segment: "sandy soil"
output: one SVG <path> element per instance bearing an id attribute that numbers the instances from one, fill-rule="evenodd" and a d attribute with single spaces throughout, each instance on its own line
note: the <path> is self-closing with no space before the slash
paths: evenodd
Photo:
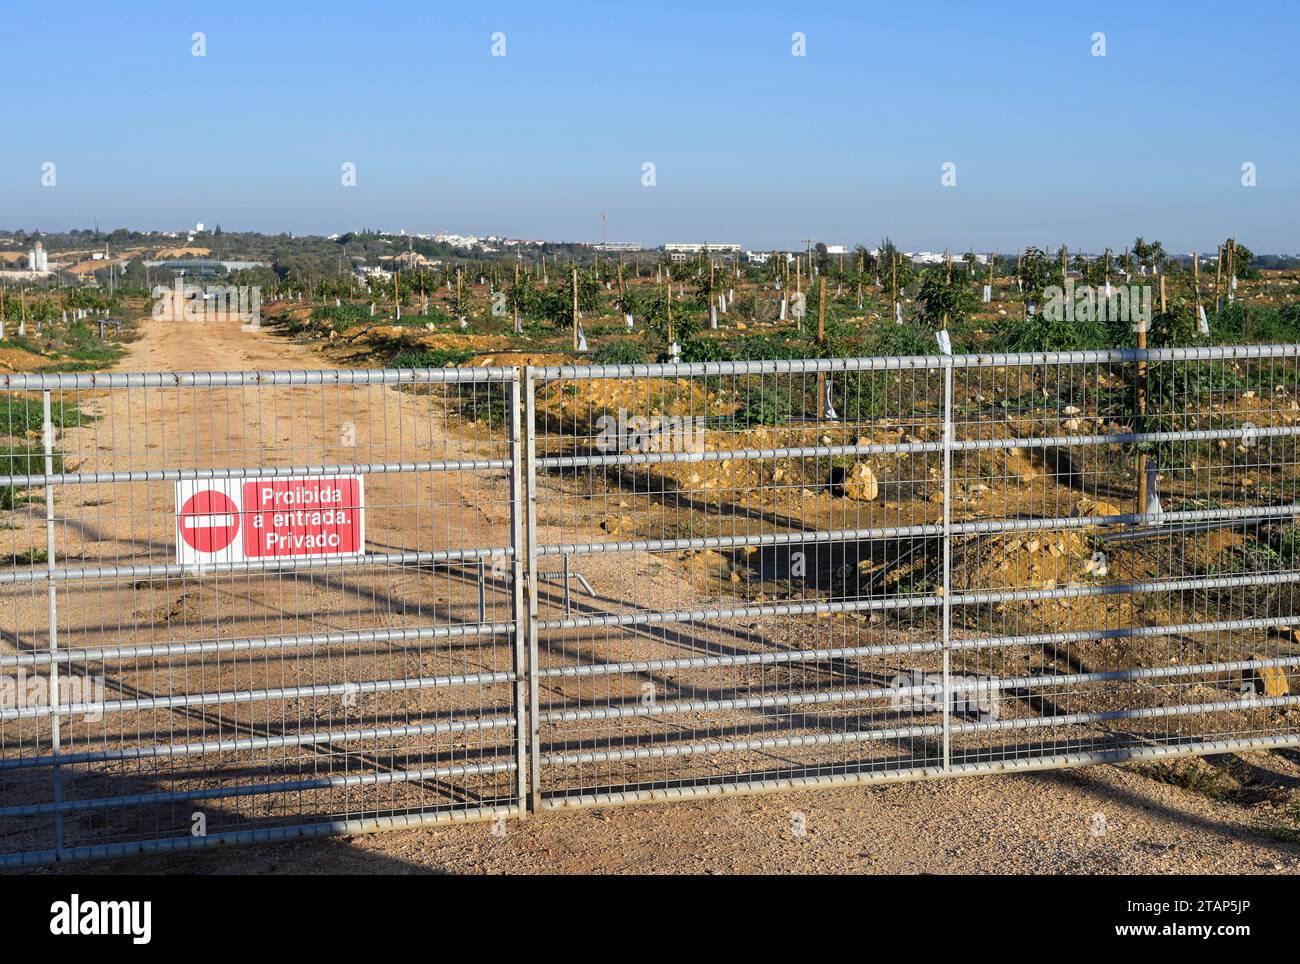
<path id="1" fill-rule="evenodd" d="M 785 793 L 663 805 L 552 813 L 509 824 L 503 837 L 484 824 L 209 851 L 164 858 L 70 866 L 66 869 L 108 873 L 655 873 L 833 873 L 1290 874 L 1300 873 L 1300 847 L 1256 831 L 1261 819 L 1257 809 L 1217 802 L 1127 768 L 1097 767 L 1015 776 L 994 776 L 874 788 Z M 1276 754 L 1251 754 L 1245 759 L 1285 784 L 1300 779 L 1300 765 Z"/>

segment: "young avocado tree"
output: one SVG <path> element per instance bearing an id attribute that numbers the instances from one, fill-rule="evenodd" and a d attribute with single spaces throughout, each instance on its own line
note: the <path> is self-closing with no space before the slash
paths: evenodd
<path id="1" fill-rule="evenodd" d="M 892 240 L 887 237 L 879 244 L 876 262 L 877 276 L 886 290 L 890 289 L 895 278 L 900 292 L 914 279 L 914 271 L 911 259 L 898 250 Z"/>
<path id="2" fill-rule="evenodd" d="M 522 319 L 536 316 L 540 313 L 542 298 L 530 277 L 526 274 L 520 273 L 505 290 L 507 306 Z"/>
<path id="3" fill-rule="evenodd" d="M 1168 259 L 1160 241 L 1147 242 L 1140 236 L 1135 239 L 1132 248 L 1132 252 L 1139 266 L 1148 268 L 1152 274 L 1162 272 Z"/>
<path id="4" fill-rule="evenodd" d="M 1252 267 L 1254 253 L 1242 243 L 1233 239 L 1228 239 L 1224 244 L 1222 250 L 1230 255 L 1231 274 L 1240 280 L 1256 280 L 1260 277 L 1258 269 Z"/>
<path id="5" fill-rule="evenodd" d="M 635 317 L 644 314 L 645 297 L 640 287 L 625 284 L 616 300 L 616 306 L 625 315 L 628 329 L 633 327 Z"/>
<path id="6" fill-rule="evenodd" d="M 1052 268 L 1047 256 L 1042 250 L 1032 246 L 1027 248 L 1021 257 L 1017 277 L 1024 295 L 1027 306 L 1036 305 L 1041 302 L 1044 290 L 1052 283 Z"/>
<path id="7" fill-rule="evenodd" d="M 576 330 L 583 314 L 599 310 L 601 303 L 601 283 L 593 274 L 580 270 L 570 270 L 564 273 L 562 284 L 549 288 L 543 296 L 542 314 L 561 330 L 567 329 Z M 575 278 L 576 282 L 578 318 L 574 318 L 575 292 Z"/>
<path id="8" fill-rule="evenodd" d="M 467 323 L 467 317 L 470 313 L 471 303 L 468 284 L 465 283 L 464 273 L 458 270 L 452 291 L 449 306 L 453 317 L 458 319 L 463 328 Z"/>
<path id="9" fill-rule="evenodd" d="M 954 272 L 946 266 L 934 266 L 923 271 L 917 300 L 921 323 L 935 330 L 963 325 L 977 305 L 977 297 L 967 278 L 960 271 Z"/>
<path id="10" fill-rule="evenodd" d="M 683 310 L 681 303 L 674 300 L 668 285 L 654 289 L 644 297 L 642 308 L 652 343 L 661 347 L 660 360 L 670 360 L 672 343 L 683 345 L 694 338 L 700 329 L 698 318 Z"/>
<path id="11" fill-rule="evenodd" d="M 703 308 L 708 319 L 710 328 L 716 328 L 719 297 L 725 289 L 723 281 L 711 261 L 707 266 L 702 266 L 696 283 L 695 300 L 697 306 Z"/>
<path id="12" fill-rule="evenodd" d="M 1101 346 L 1105 339 L 1105 334 L 1091 317 L 1076 315 L 1072 307 L 1067 310 L 1063 289 L 1058 286 L 1049 294 L 1048 289 L 1058 285 L 1061 277 L 1059 260 L 1054 266 L 1043 251 L 1031 246 L 1021 256 L 1018 276 L 1027 302 L 1024 318 L 1005 316 L 998 324 L 994 341 L 998 350 L 1012 352 L 1067 351 Z"/>

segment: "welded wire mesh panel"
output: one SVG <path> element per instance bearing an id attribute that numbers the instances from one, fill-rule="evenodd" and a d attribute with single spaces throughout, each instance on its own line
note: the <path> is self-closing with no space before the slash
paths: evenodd
<path id="1" fill-rule="evenodd" d="M 953 721 L 952 765 L 1200 745 L 1221 741 L 1295 738 L 1299 650 L 1290 627 L 1298 622 L 1294 587 L 1300 573 L 1289 547 L 1299 505 L 1296 488 L 1296 352 L 1265 349 L 1222 349 L 1111 358 L 957 368 L 955 374 L 952 530 L 952 682 L 976 696 Z"/>
<path id="2" fill-rule="evenodd" d="M 530 557 L 536 561 L 534 787 L 545 806 L 851 779 L 896 779 L 1024 765 L 1053 765 L 1197 748 L 1297 741 L 1295 580 L 1297 351 L 1261 348 L 542 369 L 530 374 Z"/>
<path id="3" fill-rule="evenodd" d="M 542 790 L 555 799 L 582 799 L 608 792 L 638 792 L 939 766 L 942 752 L 940 713 L 899 697 L 913 675 L 940 668 L 943 379 L 938 369 L 923 364 L 887 370 L 817 371 L 813 362 L 548 370 L 534 387 L 536 505 L 534 554 L 538 564 L 538 755 Z"/>
<path id="4" fill-rule="evenodd" d="M 1296 614 L 1300 348 L 1262 347 L 530 369 L 482 369 L 8 377 L 4 381 L 0 489 L 4 634 L 0 646 L 0 860 L 31 861 L 519 812 L 525 790 L 539 807 L 867 779 L 900 779 L 1300 742 L 1300 614 Z"/>
<path id="5" fill-rule="evenodd" d="M 0 393 L 0 607 L 0 666 L 7 691 L 0 712 L 0 851 L 10 859 L 36 860 L 385 825 L 511 809 L 518 802 L 518 612 L 515 542 L 518 466 L 514 369 L 9 376 Z"/>

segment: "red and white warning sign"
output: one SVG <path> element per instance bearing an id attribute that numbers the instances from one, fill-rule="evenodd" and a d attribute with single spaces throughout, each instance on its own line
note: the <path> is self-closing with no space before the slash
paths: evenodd
<path id="1" fill-rule="evenodd" d="M 177 562 L 183 565 L 198 565 L 266 558 L 300 558 L 326 555 L 341 556 L 361 555 L 364 551 L 364 506 L 362 477 L 269 479 L 253 481 L 227 480 L 187 481 L 176 482 L 177 530 Z"/>
<path id="2" fill-rule="evenodd" d="M 178 517 L 180 555 L 188 549 L 198 556 L 224 552 L 236 540 L 241 522 L 238 504 L 223 491 L 209 487 L 196 489 L 182 499 L 181 487 L 191 483 L 178 483 L 177 501 L 179 506 Z"/>

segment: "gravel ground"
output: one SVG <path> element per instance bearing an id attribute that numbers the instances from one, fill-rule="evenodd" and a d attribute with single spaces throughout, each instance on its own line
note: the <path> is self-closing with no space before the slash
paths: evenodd
<path id="1" fill-rule="evenodd" d="M 68 866 L 75 873 L 575 873 L 819 873 L 938 874 L 944 873 L 1179 874 L 1294 874 L 1300 871 L 1300 846 L 1275 839 L 1258 828 L 1269 821 L 1268 809 L 1212 800 L 1198 793 L 1152 779 L 1142 767 L 1095 766 L 1078 770 L 706 800 L 694 802 L 545 814 L 508 825 L 504 837 L 482 824 L 217 850 L 177 856 Z M 1236 762 L 1252 765 L 1258 778 L 1284 786 L 1298 778 L 1300 766 L 1278 754 L 1246 754 Z M 1098 813 L 1105 817 L 1105 833 L 1094 833 Z M 806 833 L 793 832 L 801 814 Z"/>

